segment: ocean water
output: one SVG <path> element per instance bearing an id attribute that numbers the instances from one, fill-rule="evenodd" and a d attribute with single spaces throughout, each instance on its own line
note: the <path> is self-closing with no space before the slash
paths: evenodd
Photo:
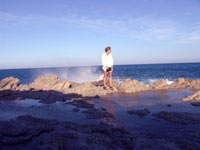
<path id="1" fill-rule="evenodd" d="M 127 78 L 135 79 L 139 81 L 144 84 L 151 84 L 160 79 L 165 79 L 169 84 L 176 80 L 176 79 L 181 77 L 185 78 L 196 79 L 200 78 L 200 63 L 177 63 L 175 64 L 154 64 L 132 65 L 114 65 L 113 75 L 113 79 L 115 80 L 119 80 L 120 82 L 126 79 Z M 33 82 L 36 77 L 40 75 L 42 75 L 46 76 L 52 74 L 57 74 L 60 79 L 65 80 L 70 80 L 81 83 L 85 82 L 102 80 L 103 78 L 102 66 L 92 66 L 86 67 L 88 66 L 84 67 L 68 67 L 46 68 L 41 68 L 19 69 L 12 69 L 0 70 L 0 80 L 7 77 L 12 76 L 20 79 L 20 83 L 23 84 L 27 84 Z"/>

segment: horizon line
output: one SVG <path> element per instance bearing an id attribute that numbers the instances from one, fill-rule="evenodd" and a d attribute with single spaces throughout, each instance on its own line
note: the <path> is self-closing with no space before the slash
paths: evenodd
<path id="1" fill-rule="evenodd" d="M 91 65 L 80 66 L 76 65 L 72 65 L 70 66 L 62 66 L 58 67 L 60 66 L 44 67 L 37 67 L 23 68 L 6 68 L 4 69 L 0 68 L 0 70 L 11 70 L 26 69 L 43 69 L 58 68 L 65 68 L 69 67 L 67 68 L 74 67 L 90 67 L 103 66 L 101 65 L 95 65 L 89 66 Z M 160 62 L 162 63 L 142 63 L 128 64 L 116 64 L 113 66 L 126 65 L 149 65 L 164 64 L 187 64 L 196 63 L 200 63 L 200 62 L 174 62 L 164 63 Z"/>

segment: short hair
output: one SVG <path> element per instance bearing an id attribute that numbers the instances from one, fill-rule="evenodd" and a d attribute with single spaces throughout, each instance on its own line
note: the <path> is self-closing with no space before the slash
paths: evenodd
<path id="1" fill-rule="evenodd" d="M 108 45 L 105 49 L 105 53 L 106 52 L 112 48 L 109 46 Z"/>

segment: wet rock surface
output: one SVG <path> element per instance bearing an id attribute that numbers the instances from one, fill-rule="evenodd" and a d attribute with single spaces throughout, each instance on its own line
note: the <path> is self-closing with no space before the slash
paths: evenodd
<path id="1" fill-rule="evenodd" d="M 81 110 L 78 108 L 73 108 L 73 111 L 78 112 Z"/>
<path id="2" fill-rule="evenodd" d="M 0 100 L 13 100 L 20 99 L 22 100 L 28 98 L 34 99 L 41 100 L 40 102 L 47 104 L 54 103 L 57 101 L 64 101 L 66 100 L 79 98 L 80 99 L 84 99 L 83 95 L 71 93 L 67 94 L 62 93 L 62 92 L 51 90 L 45 91 L 47 90 L 42 90 L 34 91 L 36 90 L 24 91 L 20 91 L 6 90 L 2 90 L 4 91 L 0 91 Z M 95 98 L 96 96 L 94 97 L 84 97 L 88 99 L 92 98 Z"/>
<path id="3" fill-rule="evenodd" d="M 105 108 L 99 107 L 101 108 L 95 108 L 94 104 L 91 104 L 84 100 L 73 100 L 75 101 L 66 102 L 66 104 L 70 104 L 71 105 L 76 106 L 76 108 L 72 109 L 77 112 L 81 109 L 78 108 L 83 108 L 88 110 L 84 110 L 80 112 L 87 114 L 86 118 L 87 117 L 89 119 L 93 119 L 108 118 L 108 117 L 110 118 L 114 118 L 114 116 L 110 113 L 107 112 Z"/>
<path id="4" fill-rule="evenodd" d="M 106 118 L 110 117 L 108 118 L 114 118 L 114 116 L 110 113 L 106 112 L 106 111 L 93 108 L 90 109 L 82 111 L 82 113 L 86 113 L 88 115 L 86 117 L 89 119 L 95 119 Z"/>
<path id="5" fill-rule="evenodd" d="M 171 107 L 172 105 L 171 104 L 167 104 L 167 107 Z"/>
<path id="6" fill-rule="evenodd" d="M 162 111 L 158 113 L 153 113 L 152 115 L 156 117 L 161 118 L 170 122 L 180 124 L 200 124 L 200 114 L 193 114 L 186 112 L 170 112 Z"/>
<path id="7" fill-rule="evenodd" d="M 163 149 L 170 150 L 184 150 L 189 149 L 194 150 L 198 150 L 200 141 L 200 129 L 193 130 L 191 129 L 187 130 L 183 130 L 175 136 L 159 136 L 152 133 L 148 131 L 142 131 L 138 129 L 127 129 L 115 127 L 103 123 L 95 124 L 83 124 L 81 125 L 69 122 L 59 122 L 55 120 L 43 119 L 34 117 L 29 115 L 25 115 L 9 121 L 0 121 L 0 150 L 11 150 L 15 149 L 20 150 L 47 150 L 45 149 L 54 150 L 58 150 L 62 149 L 71 150 L 110 150 L 147 150 Z M 187 137 L 182 136 L 183 132 L 187 133 Z"/>
<path id="8" fill-rule="evenodd" d="M 200 102 L 195 102 L 191 103 L 191 105 L 198 107 L 200 107 Z"/>
<path id="9" fill-rule="evenodd" d="M 135 114 L 141 117 L 148 116 L 146 115 L 150 114 L 150 111 L 146 108 L 143 110 L 128 110 L 127 113 L 133 115 L 131 114 Z"/>
<path id="10" fill-rule="evenodd" d="M 35 118 L 31 116 L 21 116 L 14 120 L 4 122 L 0 121 L 0 149 L 5 150 L 15 149 L 22 150 L 44 150 L 48 149 L 53 150 L 67 149 L 72 150 L 82 150 L 82 149 L 86 150 L 115 149 L 134 149 L 134 136 L 126 130 L 112 127 L 104 124 L 79 125 L 73 123 L 67 122 L 58 122 L 55 120 L 51 120 Z"/>
<path id="11" fill-rule="evenodd" d="M 91 104 L 87 102 L 84 100 L 73 100 L 75 101 L 66 102 L 66 104 L 69 104 L 75 106 L 79 108 L 94 108 L 94 104 Z"/>

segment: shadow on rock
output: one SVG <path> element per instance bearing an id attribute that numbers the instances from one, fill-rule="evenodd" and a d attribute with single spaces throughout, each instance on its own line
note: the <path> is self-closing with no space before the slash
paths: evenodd
<path id="1" fill-rule="evenodd" d="M 54 103 L 57 101 L 64 101 L 72 99 L 77 99 L 81 100 L 86 99 L 97 98 L 100 96 L 88 97 L 84 97 L 80 94 L 70 93 L 71 94 L 66 94 L 58 91 L 52 90 L 37 90 L 19 91 L 7 90 L 3 90 L 1 91 L 0 92 L 0 100 L 6 100 L 27 99 L 27 98 L 41 100 L 40 102 L 47 104 Z"/>
<path id="2" fill-rule="evenodd" d="M 200 124 L 200 119 L 199 114 L 194 114 L 186 112 L 170 112 L 162 111 L 158 113 L 153 113 L 152 115 L 156 117 L 161 118 L 170 122 L 180 124 L 186 125 L 187 124 Z"/>

